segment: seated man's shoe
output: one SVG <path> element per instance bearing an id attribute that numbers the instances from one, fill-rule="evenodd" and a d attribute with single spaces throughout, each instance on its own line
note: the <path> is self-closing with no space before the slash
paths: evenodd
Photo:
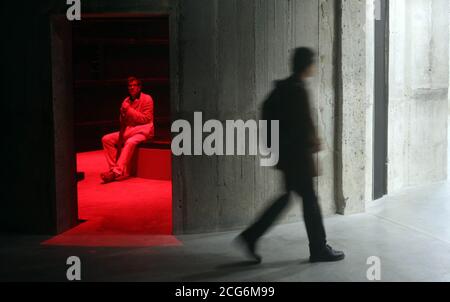
<path id="1" fill-rule="evenodd" d="M 108 172 L 101 173 L 101 179 L 102 179 L 104 184 L 110 183 L 116 180 L 117 176 L 117 174 L 112 171 L 108 171 Z"/>
<path id="2" fill-rule="evenodd" d="M 311 251 L 310 262 L 314 263 L 319 262 L 333 262 L 342 260 L 345 258 L 345 254 L 341 251 L 337 251 L 332 248 L 331 246 L 328 245 L 319 251 Z"/>
<path id="3" fill-rule="evenodd" d="M 242 247 L 249 258 L 250 258 L 256 263 L 261 263 L 262 259 L 260 255 L 256 253 L 256 242 L 249 239 L 242 232 L 234 241 L 234 243 Z"/>

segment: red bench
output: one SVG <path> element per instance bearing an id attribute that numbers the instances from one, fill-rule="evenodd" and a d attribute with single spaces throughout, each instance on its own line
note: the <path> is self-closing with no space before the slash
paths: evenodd
<path id="1" fill-rule="evenodd" d="M 164 180 L 171 180 L 172 173 L 171 168 L 171 152 L 170 139 L 164 138 L 159 138 L 155 137 L 155 138 L 140 144 L 137 146 L 131 165 L 130 174 L 137 177 L 149 179 Z"/>

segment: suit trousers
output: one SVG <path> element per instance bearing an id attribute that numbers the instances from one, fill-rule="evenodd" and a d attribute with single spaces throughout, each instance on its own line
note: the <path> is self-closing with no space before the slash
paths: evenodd
<path id="1" fill-rule="evenodd" d="M 147 140 L 147 138 L 145 135 L 138 133 L 134 134 L 130 131 L 129 134 L 125 131 L 124 138 L 124 144 L 119 155 L 118 154 L 119 132 L 115 132 L 105 135 L 102 139 L 103 147 L 109 169 L 120 175 L 126 176 L 129 172 L 129 165 L 135 149 L 138 144 Z"/>
<path id="2" fill-rule="evenodd" d="M 260 237 L 264 235 L 286 208 L 289 203 L 291 192 L 295 192 L 302 197 L 303 211 L 304 220 L 309 241 L 309 244 L 311 253 L 321 251 L 326 245 L 326 235 L 321 212 L 317 196 L 314 189 L 312 176 L 303 175 L 290 168 L 289 170 L 283 171 L 285 180 L 286 189 L 286 193 L 275 200 L 263 213 L 256 222 L 244 231 L 243 235 L 251 242 L 256 242 Z"/>

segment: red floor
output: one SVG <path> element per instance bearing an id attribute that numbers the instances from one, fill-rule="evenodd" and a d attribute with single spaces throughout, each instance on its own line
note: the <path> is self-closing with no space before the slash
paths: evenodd
<path id="1" fill-rule="evenodd" d="M 121 181 L 108 184 L 101 184 L 99 174 L 107 169 L 105 160 L 102 150 L 77 154 L 77 170 L 85 172 L 85 180 L 78 182 L 78 194 L 79 218 L 86 221 L 72 229 L 43 243 L 50 245 L 99 246 L 144 246 L 179 245 L 180 243 L 175 237 L 170 235 L 172 228 L 172 208 L 171 181 L 152 180 L 140 178 L 129 178 Z"/>

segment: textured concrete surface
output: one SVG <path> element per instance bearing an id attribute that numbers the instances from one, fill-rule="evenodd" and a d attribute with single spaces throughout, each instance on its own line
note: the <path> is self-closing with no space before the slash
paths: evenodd
<path id="1" fill-rule="evenodd" d="M 342 1 L 342 17 L 340 29 L 341 35 L 341 78 L 342 83 L 340 99 L 342 109 L 338 117 L 338 130 L 340 134 L 337 163 L 342 170 L 340 177 L 340 189 L 335 197 L 338 203 L 338 212 L 344 214 L 350 214 L 364 212 L 366 189 L 365 183 L 366 179 L 366 121 L 367 117 L 366 72 L 366 35 L 365 31 L 366 21 L 366 1 Z"/>
<path id="2" fill-rule="evenodd" d="M 336 97 L 335 88 L 336 88 L 335 79 L 336 74 L 334 68 L 335 61 L 336 39 L 335 29 L 336 21 L 335 10 L 336 2 L 331 0 L 320 0 L 319 5 L 319 44 L 318 48 L 319 66 L 317 99 L 316 100 L 317 126 L 323 149 L 318 155 L 318 164 L 320 175 L 317 180 L 317 187 L 323 211 L 327 215 L 336 213 L 335 190 L 335 174 L 340 172 L 335 170 L 335 125 L 336 121 L 335 117 L 336 105 L 335 101 Z"/>
<path id="3" fill-rule="evenodd" d="M 317 182 L 318 193 L 325 217 L 338 211 L 347 214 L 363 212 L 365 201 L 370 199 L 371 173 L 371 131 L 367 131 L 371 120 L 371 96 L 367 93 L 370 80 L 365 68 L 371 64 L 371 53 L 366 54 L 366 44 L 371 35 L 366 36 L 366 15 L 369 11 L 365 1 L 333 1 L 329 0 L 301 1 L 198 1 L 184 1 L 179 7 L 180 97 L 174 116 L 192 121 L 194 111 L 202 111 L 205 119 L 257 119 L 260 115 L 260 105 L 273 87 L 273 81 L 288 76 L 290 72 L 289 63 L 292 48 L 303 46 L 311 47 L 318 52 L 318 74 L 309 84 L 313 101 L 314 115 L 324 147 L 318 158 L 321 174 Z M 177 204 L 174 208 L 176 232 L 189 233 L 230 230 L 245 225 L 272 199 L 281 192 L 282 180 L 277 171 L 259 167 L 259 159 L 255 157 L 185 157 L 174 161 L 174 196 Z M 287 214 L 284 222 L 295 221 L 302 214 L 294 207 Z M 336 11 L 342 12 L 341 22 L 335 18 Z M 336 103 L 335 90 L 339 90 L 340 103 Z M 209 188 L 199 191 L 206 183 Z M 335 42 L 342 37 L 342 43 Z"/>
<path id="4" fill-rule="evenodd" d="M 247 120 L 260 118 L 260 105 L 274 86 L 272 82 L 290 75 L 290 57 L 292 49 L 301 46 L 311 47 L 319 53 L 318 76 L 308 84 L 313 97 L 315 117 L 326 148 L 321 154 L 320 163 L 323 173 L 318 182 L 318 190 L 325 215 L 335 214 L 334 187 L 334 106 L 333 81 L 334 1 L 312 1 L 262 0 L 244 1 L 231 0 L 223 1 L 182 1 L 179 7 L 180 94 L 174 117 L 192 121 L 194 111 L 202 111 L 204 119 L 233 120 L 240 119 Z M 282 180 L 278 171 L 259 167 L 259 157 L 202 157 L 198 156 L 176 159 L 174 163 L 174 197 L 177 204 L 174 208 L 176 232 L 191 233 L 230 230 L 247 224 L 265 207 L 268 201 L 278 195 L 282 187 Z M 301 214 L 296 207 L 288 212 L 284 221 L 295 221 Z"/>
<path id="5" fill-rule="evenodd" d="M 388 192 L 394 192 L 405 187 L 441 181 L 446 178 L 447 130 L 447 119 L 449 68 L 448 64 L 442 64 L 449 60 L 449 44 L 448 19 L 449 2 L 445 0 L 426 0 L 408 1 L 390 1 L 391 20 L 390 55 L 390 72 L 388 154 Z"/>
<path id="6" fill-rule="evenodd" d="M 367 281 L 366 274 L 369 267 L 367 257 L 376 256 L 381 260 L 381 281 L 450 281 L 450 225 L 448 221 L 450 214 L 450 183 L 440 183 L 402 192 L 374 203 L 364 214 L 331 217 L 325 220 L 330 245 L 346 251 L 346 259 L 342 262 L 327 264 L 308 264 L 307 240 L 303 222 L 276 227 L 261 242 L 260 249 L 264 258 L 262 265 L 249 265 L 239 250 L 229 244 L 238 232 L 176 236 L 184 245 L 177 247 L 128 248 L 81 248 L 40 246 L 39 242 L 44 241 L 45 237 L 0 237 L 0 280 L 57 281 L 66 281 L 67 257 L 77 255 L 81 260 L 81 275 L 83 281 L 287 281 Z"/>

